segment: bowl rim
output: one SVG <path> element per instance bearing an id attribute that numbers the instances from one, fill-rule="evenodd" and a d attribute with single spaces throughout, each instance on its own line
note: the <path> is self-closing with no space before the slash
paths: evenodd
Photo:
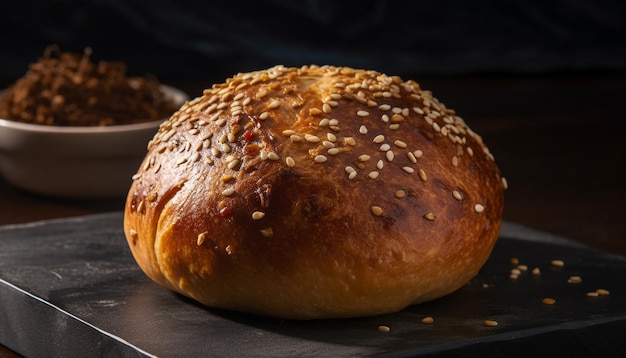
<path id="1" fill-rule="evenodd" d="M 126 124 L 102 126 L 59 126 L 38 124 L 26 123 L 0 118 L 0 128 L 9 128 L 28 132 L 47 133 L 74 133 L 78 134 L 99 133 L 105 132 L 110 133 L 133 131 L 155 128 L 168 119 L 165 118 L 153 121 L 143 122 L 130 124 Z"/>
<path id="2" fill-rule="evenodd" d="M 127 124 L 119 124 L 103 126 L 60 126 L 39 124 L 27 123 L 8 119 L 0 118 L 0 128 L 8 128 L 27 132 L 48 133 L 65 133 L 78 134 L 103 133 L 115 133 L 131 131 L 138 131 L 155 128 L 165 121 L 169 119 L 170 116 L 156 120 Z M 171 97 L 180 101 L 179 107 L 189 100 L 189 96 L 182 90 L 165 84 L 159 84 L 165 95 Z M 0 96 L 7 90 L 0 90 Z"/>

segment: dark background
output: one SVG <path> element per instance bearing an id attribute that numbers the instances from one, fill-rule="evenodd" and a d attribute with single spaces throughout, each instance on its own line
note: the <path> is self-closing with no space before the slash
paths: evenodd
<path id="1" fill-rule="evenodd" d="M 22 0 L 2 2 L 0 6 L 1 83 L 9 83 L 23 74 L 28 63 L 35 61 L 49 44 L 59 44 L 62 50 L 80 52 L 86 47 L 92 47 L 94 59 L 126 61 L 132 74 L 152 73 L 164 80 L 185 78 L 222 79 L 235 73 L 265 68 L 277 64 L 296 66 L 310 63 L 341 65 L 372 69 L 403 76 L 455 76 L 473 74 L 529 74 L 580 71 L 622 71 L 626 69 L 626 2 L 617 0 L 565 0 L 519 1 L 483 0 L 470 1 L 454 0 L 383 1 L 377 0 L 346 1 L 328 0 L 260 0 L 256 1 L 140 0 Z"/>

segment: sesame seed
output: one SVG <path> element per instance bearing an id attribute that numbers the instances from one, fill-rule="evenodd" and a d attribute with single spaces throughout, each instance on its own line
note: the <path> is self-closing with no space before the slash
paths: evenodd
<path id="1" fill-rule="evenodd" d="M 457 156 L 453 156 L 452 161 L 452 165 L 455 167 L 459 166 L 458 165 L 458 158 Z"/>
<path id="2" fill-rule="evenodd" d="M 430 221 L 434 221 L 436 218 L 435 214 L 431 212 L 429 212 L 424 215 L 424 218 Z"/>
<path id="3" fill-rule="evenodd" d="M 421 321 L 422 323 L 427 324 L 432 324 L 434 322 L 434 318 L 430 316 L 426 317 L 424 317 Z"/>
<path id="4" fill-rule="evenodd" d="M 384 135 L 377 135 L 373 140 L 374 143 L 378 144 L 382 143 L 385 139 Z"/>
<path id="5" fill-rule="evenodd" d="M 427 180 L 427 175 L 424 170 L 420 168 L 418 171 L 418 175 L 420 179 L 424 182 L 428 181 Z"/>
<path id="6" fill-rule="evenodd" d="M 323 111 L 321 109 L 317 108 L 311 108 L 309 111 L 310 114 L 313 115 L 317 115 L 323 113 Z"/>
<path id="7" fill-rule="evenodd" d="M 453 197 L 457 200 L 461 201 L 463 198 L 459 191 L 455 190 L 452 193 Z"/>
<path id="8" fill-rule="evenodd" d="M 237 167 L 239 165 L 240 161 L 239 159 L 234 159 L 234 160 L 228 163 L 228 167 L 229 169 L 233 169 Z"/>
<path id="9" fill-rule="evenodd" d="M 383 104 L 378 107 L 380 110 L 387 111 L 392 108 L 391 107 L 391 106 L 387 104 Z"/>
<path id="10" fill-rule="evenodd" d="M 498 322 L 494 320 L 486 320 L 482 323 L 487 327 L 494 327 L 498 326 Z"/>
<path id="11" fill-rule="evenodd" d="M 389 144 L 385 143 L 384 143 L 379 147 L 380 151 L 389 151 L 391 147 L 390 146 Z"/>
<path id="12" fill-rule="evenodd" d="M 349 166 L 347 166 L 346 165 L 345 170 L 348 174 L 352 173 L 357 171 L 353 168 L 354 167 Z"/>
<path id="13" fill-rule="evenodd" d="M 268 89 L 264 87 L 261 87 L 257 92 L 257 96 L 258 98 L 262 98 L 266 96 L 268 93 Z"/>
<path id="14" fill-rule="evenodd" d="M 197 245 L 200 246 L 203 244 L 206 238 L 206 235 L 209 233 L 207 232 L 202 232 L 204 233 L 200 233 L 197 238 Z"/>
<path id="15" fill-rule="evenodd" d="M 390 331 L 390 327 L 382 325 L 379 325 L 381 326 L 377 326 L 379 327 L 377 328 L 379 332 L 381 332 L 385 333 Z"/>
<path id="16" fill-rule="evenodd" d="M 407 152 L 407 156 L 409 160 L 413 163 L 417 163 L 417 160 L 415 156 L 412 152 Z"/>
<path id="17" fill-rule="evenodd" d="M 361 125 L 359 129 L 359 133 L 362 134 L 367 134 L 368 132 L 368 130 L 366 126 L 365 125 Z"/>
<path id="18" fill-rule="evenodd" d="M 406 148 L 407 146 L 407 144 L 403 141 L 399 140 L 395 140 L 397 141 L 394 141 L 394 145 L 395 145 L 400 148 Z"/>
<path id="19" fill-rule="evenodd" d="M 421 158 L 423 155 L 423 151 L 421 150 L 415 150 L 413 153 L 413 154 L 415 157 L 416 158 Z"/>
<path id="20" fill-rule="evenodd" d="M 598 289 L 595 291 L 598 295 L 603 296 L 605 296 L 610 294 L 610 292 L 608 290 L 604 289 Z"/>
<path id="21" fill-rule="evenodd" d="M 272 109 L 276 109 L 277 108 L 281 105 L 280 101 L 276 100 L 273 100 L 268 106 L 268 108 Z"/>
<path id="22" fill-rule="evenodd" d="M 521 271 L 527 271 L 528 269 L 529 268 L 525 265 L 518 265 L 518 269 Z"/>
<path id="23" fill-rule="evenodd" d="M 393 116 L 392 114 L 391 121 L 392 123 L 396 123 L 404 121 L 404 116 L 403 116 L 399 114 L 394 114 Z"/>
<path id="24" fill-rule="evenodd" d="M 389 162 L 393 161 L 393 160 L 395 157 L 395 155 L 393 151 L 390 150 L 385 153 L 386 157 L 386 158 Z"/>
<path id="25" fill-rule="evenodd" d="M 588 292 L 586 295 L 586 296 L 591 297 L 597 297 L 599 296 L 598 292 Z"/>
<path id="26" fill-rule="evenodd" d="M 373 206 L 371 207 L 371 211 L 375 216 L 379 216 L 383 215 L 383 209 L 381 207 L 377 206 Z"/>
<path id="27" fill-rule="evenodd" d="M 262 219 L 265 215 L 265 213 L 260 211 L 256 211 L 252 213 L 252 217 L 254 220 L 258 220 Z"/>
<path id="28" fill-rule="evenodd" d="M 367 155 L 368 154 L 363 154 L 358 157 L 359 161 L 363 162 L 367 161 L 371 159 L 371 156 Z"/>
<path id="29" fill-rule="evenodd" d="M 273 229 L 270 227 L 260 230 L 261 234 L 266 237 L 272 237 L 273 235 Z"/>
<path id="30" fill-rule="evenodd" d="M 347 145 L 355 146 L 356 144 L 356 142 L 354 138 L 352 137 L 345 137 L 344 139 L 344 143 Z"/>
<path id="31" fill-rule="evenodd" d="M 286 157 L 285 161 L 288 166 L 290 167 L 294 167 L 295 165 L 295 160 L 291 157 Z"/>
<path id="32" fill-rule="evenodd" d="M 542 298 L 542 303 L 548 305 L 552 305 L 557 302 L 556 301 L 554 298 L 544 298 L 543 300 Z"/>
<path id="33" fill-rule="evenodd" d="M 379 160 L 376 165 L 377 169 L 381 170 L 382 168 L 383 170 L 384 164 L 383 160 Z"/>
<path id="34" fill-rule="evenodd" d="M 214 112 L 217 108 L 217 103 L 214 103 L 212 104 L 206 108 L 205 112 L 206 114 L 210 114 Z"/>
<path id="35" fill-rule="evenodd" d="M 290 141 L 295 143 L 296 142 L 301 142 L 302 140 L 302 138 L 298 135 L 294 134 L 290 136 Z"/>
<path id="36" fill-rule="evenodd" d="M 315 162 L 322 163 L 327 161 L 327 157 L 323 155 L 318 155 L 314 158 Z"/>
<path id="37" fill-rule="evenodd" d="M 321 139 L 317 136 L 310 134 L 305 134 L 305 136 L 304 137 L 307 142 L 313 143 L 317 143 L 321 141 Z"/>
<path id="38" fill-rule="evenodd" d="M 405 166 L 401 168 L 406 172 L 410 174 L 414 173 L 415 170 L 411 167 Z"/>
<path id="39" fill-rule="evenodd" d="M 323 142 L 322 140 L 322 146 L 323 144 L 324 148 L 328 149 L 336 147 L 335 146 L 335 144 L 333 142 L 324 140 Z"/>
<path id="40" fill-rule="evenodd" d="M 327 150 L 327 153 L 331 155 L 335 155 L 341 152 L 341 149 L 339 148 L 331 148 Z"/>
<path id="41" fill-rule="evenodd" d="M 327 133 L 327 137 L 328 141 L 333 142 L 333 143 L 337 141 L 337 136 L 332 133 Z"/>
<path id="42" fill-rule="evenodd" d="M 533 268 L 531 272 L 534 276 L 538 276 L 541 275 L 541 272 L 539 268 L 538 267 L 534 267 L 536 268 Z"/>
<path id="43" fill-rule="evenodd" d="M 271 160 L 275 160 L 275 161 L 280 159 L 278 155 L 274 152 L 270 152 L 267 154 L 267 158 Z"/>
<path id="44" fill-rule="evenodd" d="M 368 177 L 372 179 L 376 179 L 379 175 L 379 172 L 377 171 L 371 171 L 368 175 Z"/>
<path id="45" fill-rule="evenodd" d="M 406 192 L 404 190 L 400 189 L 401 190 L 397 190 L 394 194 L 395 197 L 398 198 L 404 198 L 406 196 Z"/>
<path id="46" fill-rule="evenodd" d="M 325 113 L 330 113 L 331 111 L 331 107 L 328 103 L 324 103 L 322 107 L 322 111 Z"/>
<path id="47" fill-rule="evenodd" d="M 232 196 L 234 194 L 235 190 L 232 188 L 229 188 L 225 189 L 222 193 L 222 195 L 227 196 Z"/>
<path id="48" fill-rule="evenodd" d="M 263 160 L 267 160 L 269 155 L 266 149 L 261 149 L 259 155 L 260 159 Z"/>
<path id="49" fill-rule="evenodd" d="M 567 282 L 570 283 L 578 283 L 582 282 L 582 278 L 579 276 L 570 276 Z"/>
<path id="50" fill-rule="evenodd" d="M 476 204 L 474 207 L 475 212 L 480 213 L 484 211 L 484 206 L 480 204 Z"/>
<path id="51" fill-rule="evenodd" d="M 269 116 L 269 112 L 263 112 L 259 115 L 259 119 L 264 120 L 268 118 Z"/>
<path id="52" fill-rule="evenodd" d="M 324 119 L 320 120 L 319 125 L 320 127 L 324 127 L 329 125 L 330 120 L 327 118 L 322 118 Z"/>
<path id="53" fill-rule="evenodd" d="M 286 136 L 290 136 L 296 134 L 296 131 L 292 130 L 288 129 L 290 130 L 285 130 L 281 133 Z"/>
<path id="54" fill-rule="evenodd" d="M 560 260 L 552 260 L 551 263 L 552 266 L 557 267 L 563 267 L 564 265 L 564 261 Z"/>

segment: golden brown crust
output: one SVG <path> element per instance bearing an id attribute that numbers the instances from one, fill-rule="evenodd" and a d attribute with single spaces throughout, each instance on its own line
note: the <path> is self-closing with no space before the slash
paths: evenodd
<path id="1" fill-rule="evenodd" d="M 276 67 L 267 70 L 237 75 L 186 104 L 163 125 L 149 146 L 147 155 L 129 191 L 125 214 L 125 230 L 133 255 L 146 274 L 160 284 L 211 306 L 277 317 L 303 319 L 372 315 L 397 311 L 411 304 L 432 300 L 456 290 L 474 276 L 487 259 L 498 236 L 502 217 L 504 181 L 493 159 L 480 137 L 471 131 L 458 116 L 413 82 L 371 71 L 326 66 Z"/>

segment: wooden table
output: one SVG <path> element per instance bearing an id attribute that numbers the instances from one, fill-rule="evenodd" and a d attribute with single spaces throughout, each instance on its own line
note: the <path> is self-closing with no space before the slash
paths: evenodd
<path id="1" fill-rule="evenodd" d="M 626 147 L 622 123 L 626 121 L 626 112 L 621 108 L 626 99 L 626 74 L 622 73 L 590 74 L 569 74 L 542 76 L 483 76 L 452 78 L 416 78 L 423 88 L 432 90 L 434 95 L 464 118 L 473 130 L 481 135 L 493 154 L 509 184 L 505 199 L 504 219 L 565 237 L 602 250 L 626 256 L 626 221 L 623 217 L 626 212 L 626 187 L 622 175 L 626 161 Z M 73 200 L 43 197 L 16 189 L 0 178 L 0 225 L 123 210 L 124 198 L 113 198 L 102 200 Z M 211 81 L 196 81 L 182 80 L 169 83 L 186 91 L 193 97 L 199 95 L 204 87 L 210 86 Z M 14 353 L 0 346 L 0 357 L 16 357 Z"/>

